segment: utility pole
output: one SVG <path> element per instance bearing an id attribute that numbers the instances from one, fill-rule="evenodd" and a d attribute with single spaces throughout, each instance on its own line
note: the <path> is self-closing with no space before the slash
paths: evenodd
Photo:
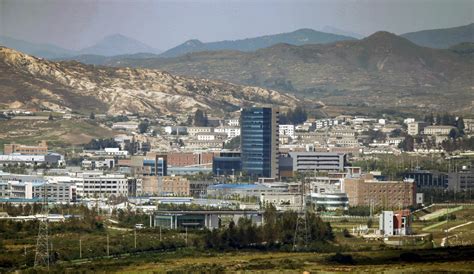
<path id="1" fill-rule="evenodd" d="M 82 238 L 80 238 L 79 241 L 79 254 L 80 252 L 79 256 L 80 254 L 80 259 L 82 259 Z"/>
<path id="2" fill-rule="evenodd" d="M 49 245 L 48 226 L 48 213 L 49 215 L 48 206 L 46 181 L 43 185 L 43 198 L 41 215 L 42 215 L 39 219 L 39 227 L 36 248 L 35 256 L 34 267 L 45 266 L 49 269 L 50 261 Z"/>
<path id="3" fill-rule="evenodd" d="M 107 234 L 107 256 L 111 255 L 110 254 L 110 253 L 109 250 L 110 252 L 109 247 L 109 234 Z"/>
<path id="4" fill-rule="evenodd" d="M 188 244 L 188 234 L 187 225 L 185 228 L 185 241 L 187 247 Z"/>
<path id="5" fill-rule="evenodd" d="M 136 250 L 137 246 L 137 231 L 135 227 L 134 232 L 134 247 Z"/>
<path id="6" fill-rule="evenodd" d="M 161 224 L 159 227 L 159 237 L 161 243 L 162 240 L 162 233 Z"/>

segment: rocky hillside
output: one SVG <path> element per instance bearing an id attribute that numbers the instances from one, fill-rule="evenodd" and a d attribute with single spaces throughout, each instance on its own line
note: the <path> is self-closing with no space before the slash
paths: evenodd
<path id="1" fill-rule="evenodd" d="M 290 92 L 303 96 L 317 98 L 326 103 L 341 105 L 350 105 L 415 108 L 430 108 L 434 111 L 453 110 L 465 111 L 471 107 L 471 102 L 474 98 L 474 57 L 459 54 L 453 51 L 426 48 L 418 46 L 402 37 L 386 32 L 378 32 L 364 39 L 353 41 L 343 41 L 325 45 L 306 45 L 298 46 L 282 44 L 250 53 L 233 51 L 205 52 L 195 53 L 176 58 L 121 59 L 106 63 L 109 65 L 153 68 L 166 70 L 179 75 L 193 76 L 230 81 L 239 84 L 253 85 Z"/>
<path id="2" fill-rule="evenodd" d="M 221 113 L 225 111 L 232 111 L 246 105 L 265 103 L 291 107 L 299 102 L 295 98 L 275 91 L 257 87 L 242 86 L 223 82 L 175 76 L 170 73 L 149 69 L 115 68 L 86 65 L 74 61 L 66 62 L 52 62 L 30 56 L 5 47 L 0 47 L 0 108 L 36 108 L 56 110 L 69 110 L 85 112 L 92 111 L 99 113 L 120 114 L 118 113 L 176 114 L 189 112 L 198 108 L 205 109 L 213 113 Z"/>

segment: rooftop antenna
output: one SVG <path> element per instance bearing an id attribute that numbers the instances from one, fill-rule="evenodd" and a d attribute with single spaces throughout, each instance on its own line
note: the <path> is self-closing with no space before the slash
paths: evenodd
<path id="1" fill-rule="evenodd" d="M 49 212 L 48 207 L 48 202 L 46 182 L 43 185 L 43 197 L 41 214 L 39 220 L 39 227 L 37 239 L 36 249 L 35 256 L 34 267 L 45 266 L 49 269 L 50 262 L 49 249 L 48 223 L 48 216 Z"/>

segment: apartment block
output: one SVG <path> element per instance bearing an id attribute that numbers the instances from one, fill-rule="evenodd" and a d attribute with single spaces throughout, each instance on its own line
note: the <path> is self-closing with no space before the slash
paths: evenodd
<path id="1" fill-rule="evenodd" d="M 448 135 L 452 129 L 454 129 L 456 128 L 452 126 L 440 125 L 438 126 L 428 126 L 424 128 L 424 134 L 427 135 Z"/>
<path id="2" fill-rule="evenodd" d="M 167 157 L 168 165 L 173 166 L 180 166 L 182 167 L 187 166 L 211 165 L 213 157 L 214 157 L 214 153 L 210 152 L 200 152 L 196 153 L 190 152 L 168 152 Z"/>
<path id="3" fill-rule="evenodd" d="M 347 178 L 343 180 L 343 184 L 342 191 L 348 194 L 350 206 L 370 206 L 371 204 L 377 207 L 390 208 L 405 208 L 415 204 L 416 186 L 415 182 L 412 180 L 398 181 L 379 181 L 374 179 L 373 176 L 367 175 L 358 178 Z"/>
<path id="4" fill-rule="evenodd" d="M 425 127 L 427 126 L 427 123 L 423 122 L 416 122 L 415 121 L 407 123 L 407 133 L 412 136 L 415 136 L 423 132 Z"/>
<path id="5" fill-rule="evenodd" d="M 210 127 L 188 127 L 187 130 L 188 135 L 190 136 L 194 136 L 199 133 L 210 133 L 214 131 L 214 128 Z"/>
<path id="6" fill-rule="evenodd" d="M 190 183 L 187 178 L 180 176 L 165 176 L 158 179 L 158 193 L 159 195 L 170 196 L 189 196 L 190 194 Z"/>

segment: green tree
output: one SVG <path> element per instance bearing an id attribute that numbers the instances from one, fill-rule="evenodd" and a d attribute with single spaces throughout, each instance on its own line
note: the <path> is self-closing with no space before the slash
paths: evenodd
<path id="1" fill-rule="evenodd" d="M 449 137 L 454 140 L 455 140 L 459 137 L 460 137 L 459 131 L 458 130 L 453 128 L 449 133 Z"/>
<path id="2" fill-rule="evenodd" d="M 233 138 L 229 140 L 229 141 L 224 144 L 224 149 L 233 149 L 231 150 L 239 149 L 240 147 L 241 137 L 239 136 L 237 136 Z"/>
<path id="3" fill-rule="evenodd" d="M 460 134 L 460 135 L 464 135 L 464 133 L 465 125 L 462 116 L 461 118 L 460 116 L 456 122 L 456 126 Z"/>
<path id="4" fill-rule="evenodd" d="M 94 120 L 95 118 L 95 116 L 94 112 L 91 112 L 89 116 L 90 121 L 91 120 Z"/>
<path id="5" fill-rule="evenodd" d="M 194 115 L 194 126 L 206 126 L 208 125 L 208 121 L 207 114 L 202 111 L 203 110 L 197 109 Z"/>
<path id="6" fill-rule="evenodd" d="M 149 124 L 148 120 L 145 120 L 141 122 L 140 123 L 138 126 L 139 132 L 143 134 L 143 133 L 147 132 L 148 128 L 149 128 Z"/>
<path id="7" fill-rule="evenodd" d="M 408 135 L 407 135 L 403 141 L 399 144 L 399 148 L 403 150 L 404 151 L 413 151 L 414 149 L 414 138 L 412 136 Z"/>
<path id="8" fill-rule="evenodd" d="M 48 121 L 49 120 L 51 121 L 55 119 L 54 118 L 51 112 L 48 117 Z"/>

